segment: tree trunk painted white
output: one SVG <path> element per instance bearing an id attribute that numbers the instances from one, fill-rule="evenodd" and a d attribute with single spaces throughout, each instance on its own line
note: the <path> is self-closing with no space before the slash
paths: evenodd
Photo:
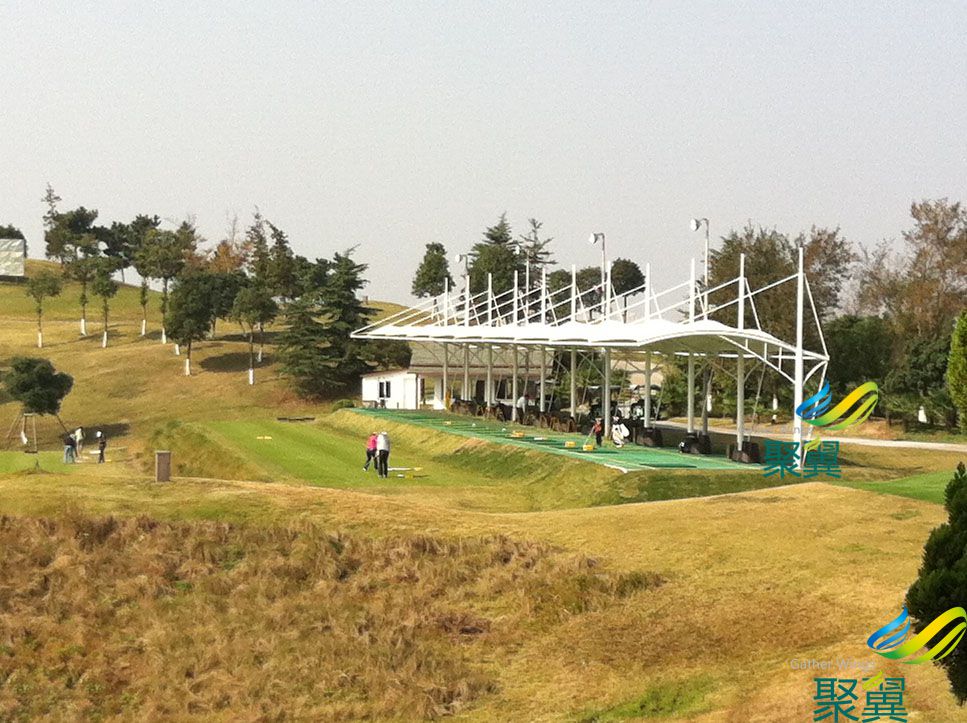
<path id="1" fill-rule="evenodd" d="M 191 373 L 191 362 L 189 357 L 186 357 L 185 362 L 185 375 L 190 377 Z"/>
<path id="2" fill-rule="evenodd" d="M 141 326 L 141 332 L 140 334 L 142 337 L 146 335 L 146 319 L 142 319 Z"/>
<path id="3" fill-rule="evenodd" d="M 39 348 L 43 348 L 43 335 L 42 331 L 38 331 L 37 342 L 38 349 Z"/>
<path id="4" fill-rule="evenodd" d="M 80 332 L 82 336 L 87 336 L 87 329 L 86 316 L 82 316 L 80 323 Z"/>
<path id="5" fill-rule="evenodd" d="M 103 330 L 102 343 L 102 348 L 107 348 L 108 344 L 108 334 L 107 330 Z"/>
<path id="6" fill-rule="evenodd" d="M 174 348 L 175 355 L 180 355 L 180 345 L 177 343 L 175 343 Z"/>
<path id="7" fill-rule="evenodd" d="M 254 385 L 255 383 L 255 372 L 254 368 L 249 368 L 248 373 L 248 381 L 249 385 Z"/>
<path id="8" fill-rule="evenodd" d="M 161 336 L 161 343 L 163 344 L 167 344 L 166 328 L 162 327 Z"/>
<path id="9" fill-rule="evenodd" d="M 263 346 L 261 342 L 260 343 L 258 351 L 257 358 L 258 363 L 262 363 L 263 359 Z"/>

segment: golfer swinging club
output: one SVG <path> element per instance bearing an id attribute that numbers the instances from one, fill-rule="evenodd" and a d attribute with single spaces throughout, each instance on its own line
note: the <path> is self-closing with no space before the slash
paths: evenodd
<path id="1" fill-rule="evenodd" d="M 391 446 L 389 437 L 387 431 L 383 431 L 378 434 L 376 441 L 377 459 L 377 471 L 380 478 L 388 478 L 388 460 Z"/>

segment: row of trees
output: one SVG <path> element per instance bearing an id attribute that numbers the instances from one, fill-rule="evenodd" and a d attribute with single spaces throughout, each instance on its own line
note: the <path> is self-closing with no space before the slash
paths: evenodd
<path id="1" fill-rule="evenodd" d="M 466 273 L 469 277 L 471 294 L 477 294 L 487 290 L 488 274 L 492 280 L 494 292 L 499 294 L 513 288 L 515 275 L 520 291 L 525 292 L 537 287 L 544 272 L 548 272 L 548 287 L 553 292 L 571 286 L 571 271 L 562 269 L 550 270 L 556 264 L 549 246 L 553 239 L 542 237 L 542 223 L 536 219 L 529 219 L 529 232 L 515 238 L 504 213 L 495 225 L 486 229 L 481 240 L 474 245 L 467 257 Z M 416 297 L 440 296 L 447 286 L 459 293 L 463 289 L 455 289 L 444 244 L 435 242 L 427 244 L 424 256 L 414 276 L 411 289 Z M 618 258 L 613 262 L 611 278 L 613 293 L 621 296 L 641 286 L 645 281 L 639 265 L 630 260 Z M 587 308 L 594 309 L 600 304 L 600 266 L 588 266 L 577 271 L 578 288 L 585 289 L 581 299 Z"/>
<path id="2" fill-rule="evenodd" d="M 750 224 L 725 235 L 710 254 L 710 289 L 736 277 L 740 254 L 746 254 L 745 271 L 752 288 L 761 288 L 797 272 L 799 245 L 804 246 L 804 260 L 813 298 L 831 358 L 827 377 L 839 395 L 870 379 L 881 387 L 880 409 L 888 417 L 912 423 L 924 414 L 933 422 L 967 425 L 967 365 L 954 334 L 954 324 L 967 307 L 967 212 L 961 204 L 940 198 L 911 204 L 912 227 L 903 232 L 900 248 L 886 242 L 870 250 L 853 245 L 835 228 L 812 227 L 809 232 L 792 235 Z M 531 264 L 531 286 L 555 263 L 539 221 L 530 219 L 528 233 L 515 238 L 504 214 L 469 252 L 467 269 L 472 294 L 485 290 L 491 272 L 496 293 L 512 288 L 515 270 L 523 291 L 526 265 Z M 795 308 L 786 285 L 767 290 L 756 297 L 756 311 L 762 326 L 787 339 L 795 336 Z M 446 251 L 441 243 L 430 243 L 414 277 L 411 291 L 418 297 L 439 295 L 447 283 L 454 288 Z M 612 269 L 613 292 L 621 296 L 644 283 L 640 269 L 634 262 L 618 258 Z M 722 413 L 734 413 L 734 383 L 728 379 L 714 379 L 708 370 L 702 378 L 713 397 L 721 401 Z M 750 390 L 788 405 L 791 392 L 777 374 L 769 372 Z M 711 318 L 736 325 L 737 306 L 714 310 L 735 294 L 732 288 L 710 293 Z M 673 367 L 668 375 L 666 402 L 673 406 L 684 401 L 684 390 Z M 578 271 L 579 288 L 588 289 L 600 284 L 600 269 L 596 265 Z M 547 274 L 551 291 L 571 285 L 571 271 L 560 269 Z M 814 325 L 806 324 L 806 344 L 817 349 L 820 342 Z M 600 302 L 599 292 L 585 292 L 584 304 L 592 309 Z M 754 323 L 752 306 L 746 305 L 746 324 Z"/>
<path id="3" fill-rule="evenodd" d="M 192 351 L 197 343 L 214 335 L 217 322 L 224 319 L 241 325 L 249 345 L 249 382 L 253 384 L 256 364 L 262 361 L 265 327 L 280 317 L 284 327 L 278 338 L 281 366 L 301 396 L 322 397 L 349 384 L 374 365 L 409 362 L 406 346 L 387 342 L 356 343 L 349 334 L 367 321 L 372 311 L 360 302 L 357 294 L 364 284 L 365 265 L 354 262 L 351 250 L 313 261 L 294 253 L 286 233 L 256 210 L 249 226 L 241 230 L 237 219 L 231 220 L 225 237 L 207 252 L 191 218 L 165 230 L 158 215 L 138 214 L 131 222 L 97 225 L 98 210 L 82 207 L 62 211 L 59 197 L 49 185 L 44 199 L 46 256 L 61 263 L 61 274 L 45 270 L 29 279 L 27 291 L 36 301 L 38 320 L 38 345 L 43 345 L 43 302 L 61 293 L 65 277 L 80 284 L 81 333 L 86 335 L 88 294 L 102 298 L 106 347 L 110 300 L 119 288 L 112 276 L 133 267 L 141 278 L 142 336 L 146 334 L 151 281 L 160 284 L 161 342 L 175 341 L 176 354 L 185 351 L 185 373 L 190 375 Z"/>

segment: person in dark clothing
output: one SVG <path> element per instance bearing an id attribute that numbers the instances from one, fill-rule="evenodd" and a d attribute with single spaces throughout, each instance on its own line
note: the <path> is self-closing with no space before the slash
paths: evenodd
<path id="1" fill-rule="evenodd" d="M 98 431 L 96 434 L 98 446 L 98 463 L 105 463 L 105 451 L 107 443 L 106 440 L 106 435 L 102 431 Z"/>
<path id="2" fill-rule="evenodd" d="M 595 435 L 596 442 L 596 446 L 600 448 L 602 445 L 604 429 L 603 420 L 604 419 L 598 418 L 594 421 L 593 431 Z"/>
<path id="3" fill-rule="evenodd" d="M 64 456 L 63 460 L 65 464 L 73 463 L 75 460 L 75 447 L 76 441 L 72 434 L 65 434 L 63 439 L 64 447 Z"/>
<path id="4" fill-rule="evenodd" d="M 381 431 L 377 437 L 376 445 L 377 453 L 377 470 L 380 478 L 388 478 L 388 460 L 390 453 L 391 446 L 389 436 L 386 431 Z"/>

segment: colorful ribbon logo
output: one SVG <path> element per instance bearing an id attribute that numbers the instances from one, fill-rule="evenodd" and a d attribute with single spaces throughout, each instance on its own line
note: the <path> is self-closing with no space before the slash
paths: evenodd
<path id="1" fill-rule="evenodd" d="M 866 643 L 876 653 L 887 658 L 897 660 L 905 664 L 917 664 L 932 660 L 939 660 L 945 657 L 955 649 L 967 630 L 967 612 L 961 607 L 951 608 L 936 618 L 919 633 L 905 642 L 901 642 L 910 629 L 910 620 L 905 606 L 902 613 L 891 622 L 873 633 Z M 947 627 L 952 625 L 943 637 L 931 644 Z M 925 651 L 915 657 L 910 657 L 921 650 Z"/>
<path id="2" fill-rule="evenodd" d="M 878 400 L 878 388 L 875 382 L 866 382 L 851 392 L 836 406 L 829 410 L 832 397 L 828 380 L 817 393 L 803 402 L 796 410 L 796 414 L 810 425 L 831 430 L 840 430 L 863 422 L 870 416 Z"/>

